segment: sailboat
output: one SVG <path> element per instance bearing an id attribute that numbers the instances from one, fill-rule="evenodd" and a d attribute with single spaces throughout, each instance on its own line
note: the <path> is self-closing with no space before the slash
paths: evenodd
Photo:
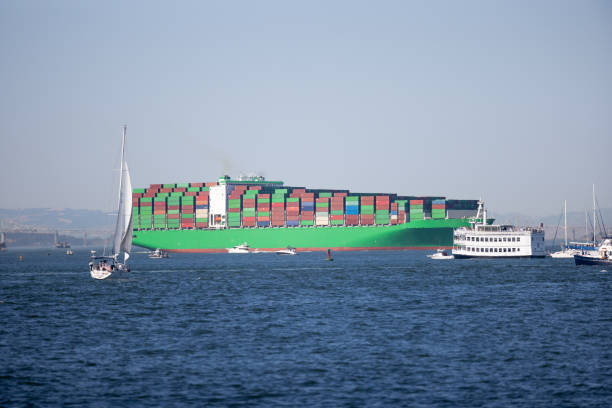
<path id="1" fill-rule="evenodd" d="M 577 249 L 568 247 L 567 228 L 567 203 L 564 199 L 564 232 L 565 244 L 562 250 L 549 254 L 553 258 L 563 258 L 570 259 L 581 252 Z"/>
<path id="2" fill-rule="evenodd" d="M 114 231 L 112 252 L 112 256 L 96 256 L 92 254 L 92 258 L 89 264 L 90 272 L 91 277 L 95 279 L 105 279 L 118 272 L 129 272 L 127 261 L 130 255 L 132 243 L 132 229 L 133 225 L 132 214 L 132 190 L 131 181 L 127 164 L 125 157 L 125 146 L 127 126 L 123 126 L 122 133 L 121 163 L 119 185 L 118 210 L 116 226 Z M 123 263 L 119 262 L 119 257 L 123 252 Z"/>

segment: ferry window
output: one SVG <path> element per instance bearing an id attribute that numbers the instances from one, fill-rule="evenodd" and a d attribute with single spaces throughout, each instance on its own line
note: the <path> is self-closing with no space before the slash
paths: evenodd
<path id="1" fill-rule="evenodd" d="M 516 238 L 517 242 L 520 242 L 520 237 L 518 237 Z"/>
<path id="2" fill-rule="evenodd" d="M 497 237 L 494 237 L 493 240 L 495 242 L 497 242 Z"/>
<path id="3" fill-rule="evenodd" d="M 517 252 L 520 252 L 520 248 L 517 248 Z"/>
<path id="4" fill-rule="evenodd" d="M 479 242 L 479 237 L 476 237 L 476 241 Z"/>
<path id="5" fill-rule="evenodd" d="M 503 237 L 503 242 L 506 242 L 506 237 Z"/>
<path id="6" fill-rule="evenodd" d="M 507 252 L 507 248 L 503 248 L 503 252 Z"/>

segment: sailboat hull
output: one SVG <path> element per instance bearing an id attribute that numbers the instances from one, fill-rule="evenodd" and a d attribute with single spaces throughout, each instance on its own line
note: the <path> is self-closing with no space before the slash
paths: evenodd
<path id="1" fill-rule="evenodd" d="M 101 280 L 109 278 L 112 274 L 112 272 L 108 270 L 104 269 L 98 269 L 94 268 L 90 270 L 90 274 L 92 278 L 96 279 Z"/>

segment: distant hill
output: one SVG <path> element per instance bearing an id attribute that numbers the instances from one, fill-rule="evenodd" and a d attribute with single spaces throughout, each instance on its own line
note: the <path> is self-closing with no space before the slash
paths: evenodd
<path id="1" fill-rule="evenodd" d="M 65 208 L 58 209 L 46 208 L 31 208 L 27 209 L 0 209 L 0 229 L 5 231 L 19 229 L 32 229 L 53 231 L 57 230 L 62 231 L 94 231 L 111 230 L 114 224 L 115 215 L 98 210 L 71 209 Z"/>
<path id="2" fill-rule="evenodd" d="M 552 226 L 556 227 L 559 222 L 563 225 L 563 214 L 561 213 L 555 215 L 539 216 L 529 216 L 517 213 L 505 213 L 501 214 L 489 212 L 489 215 L 496 218 L 496 223 L 504 224 L 527 225 L 539 225 L 539 223 L 543 223 L 547 226 Z M 585 216 L 584 212 L 568 212 L 567 217 L 568 227 L 584 228 L 585 222 Z M 612 231 L 612 208 L 600 209 L 606 228 Z M 592 225 L 592 210 L 587 213 L 588 220 Z M 599 219 L 599 214 L 596 215 Z"/>

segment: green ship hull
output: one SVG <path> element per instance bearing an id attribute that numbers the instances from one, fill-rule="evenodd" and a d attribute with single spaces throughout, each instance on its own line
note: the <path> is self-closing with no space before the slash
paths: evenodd
<path id="1" fill-rule="evenodd" d="M 132 244 L 149 249 L 160 249 L 170 252 L 181 252 L 204 253 L 226 252 L 227 248 L 246 243 L 252 248 L 264 251 L 274 251 L 291 246 L 300 251 L 351 250 L 393 250 L 449 248 L 453 242 L 453 229 L 469 225 L 468 219 L 427 219 L 396 225 L 359 226 L 307 227 L 252 228 L 236 228 L 215 230 L 209 229 L 159 230 L 134 230 Z"/>

